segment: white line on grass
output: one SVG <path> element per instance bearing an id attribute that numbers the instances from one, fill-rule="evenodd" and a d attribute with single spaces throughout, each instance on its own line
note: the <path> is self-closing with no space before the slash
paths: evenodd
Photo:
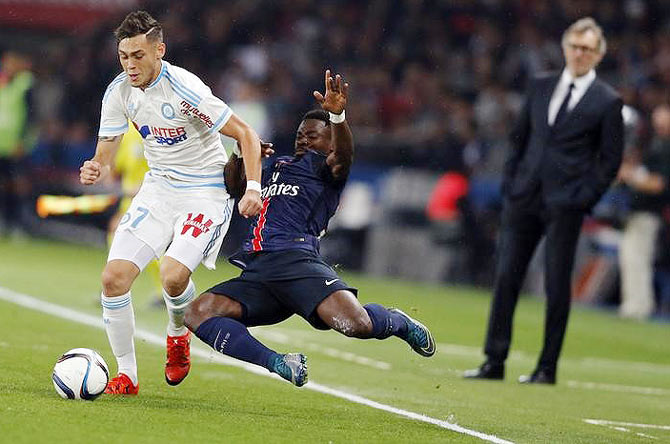
<path id="1" fill-rule="evenodd" d="M 670 365 L 666 364 L 634 361 L 625 361 L 603 358 L 587 358 L 589 357 L 576 361 L 588 366 L 599 367 L 622 368 L 632 371 L 641 371 L 645 372 L 666 374 L 670 373 Z"/>
<path id="2" fill-rule="evenodd" d="M 490 442 L 498 444 L 514 444 L 510 441 L 463 427 L 449 422 L 384 404 L 356 395 L 319 384 L 312 381 L 303 387 L 308 389 L 388 412 L 411 419 L 428 423 L 459 433 L 471 436 Z M 0 286 L 0 299 L 12 303 L 28 308 L 100 329 L 105 329 L 101 318 L 84 313 L 4 288 Z M 196 347 L 192 349 L 192 354 L 207 359 L 243 369 L 253 373 L 265 376 L 279 377 L 260 367 L 220 355 L 215 355 L 202 348 Z M 155 345 L 164 346 L 166 338 L 142 329 L 137 329 L 135 335 L 138 338 Z"/>
<path id="3" fill-rule="evenodd" d="M 588 357 L 582 358 L 562 358 L 562 362 L 587 367 L 625 369 L 632 371 L 637 371 L 666 374 L 670 373 L 670 365 L 666 364 L 634 361 L 627 361 L 604 358 Z M 453 356 L 472 357 L 484 357 L 481 347 L 470 346 L 457 344 L 443 343 L 437 343 L 438 351 L 442 354 L 448 354 Z M 531 361 L 536 359 L 533 355 L 519 351 L 511 351 L 509 358 L 510 360 L 527 361 Z"/>
<path id="4" fill-rule="evenodd" d="M 592 419 L 583 419 L 584 422 L 595 425 L 608 426 L 629 427 L 636 428 L 651 429 L 666 430 L 670 430 L 670 425 L 663 425 L 647 424 L 626 422 L 612 421 L 608 420 Z"/>
<path id="5" fill-rule="evenodd" d="M 289 344 L 296 347 L 295 348 L 318 352 L 334 358 L 356 363 L 362 365 L 372 367 L 381 370 L 391 370 L 391 364 L 355 354 L 350 352 L 342 351 L 334 348 L 300 340 L 277 331 L 269 331 L 265 329 L 254 331 L 254 334 L 259 337 L 276 343 Z"/>
<path id="6" fill-rule="evenodd" d="M 670 390 L 666 389 L 652 387 L 632 386 L 615 384 L 611 384 L 591 382 L 583 382 L 570 380 L 566 383 L 569 388 L 586 389 L 590 389 L 607 391 L 647 395 L 670 396 Z"/>

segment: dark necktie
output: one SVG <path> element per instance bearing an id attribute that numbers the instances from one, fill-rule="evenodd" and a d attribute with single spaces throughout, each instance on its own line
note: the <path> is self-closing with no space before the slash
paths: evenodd
<path id="1" fill-rule="evenodd" d="M 568 105 L 570 101 L 573 89 L 574 89 L 574 83 L 570 83 L 568 91 L 561 105 L 554 121 L 554 126 L 556 126 L 567 116 L 568 112 Z"/>

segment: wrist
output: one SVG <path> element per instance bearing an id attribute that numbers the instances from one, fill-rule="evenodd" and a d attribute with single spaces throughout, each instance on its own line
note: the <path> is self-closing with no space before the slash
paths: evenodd
<path id="1" fill-rule="evenodd" d="M 247 184 L 246 189 L 247 191 L 251 190 L 256 191 L 261 194 L 261 185 L 258 181 L 254 180 L 247 180 Z"/>
<path id="2" fill-rule="evenodd" d="M 643 166 L 638 166 L 633 172 L 631 177 L 632 177 L 633 182 L 636 184 L 640 184 L 645 183 L 648 179 L 650 175 L 649 171 Z"/>
<path id="3" fill-rule="evenodd" d="M 330 122 L 336 124 L 343 123 L 345 120 L 345 110 L 341 110 L 343 111 L 339 114 L 335 114 L 331 112 L 329 112 L 329 118 Z"/>

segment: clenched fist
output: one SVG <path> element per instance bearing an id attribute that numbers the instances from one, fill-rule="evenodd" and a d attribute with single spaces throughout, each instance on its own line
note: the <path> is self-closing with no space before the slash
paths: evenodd
<path id="1" fill-rule="evenodd" d="M 103 178 L 104 174 L 109 168 L 103 168 L 99 162 L 92 160 L 86 160 L 80 168 L 80 182 L 85 185 L 91 185 L 96 183 Z"/>
<path id="2" fill-rule="evenodd" d="M 246 218 L 252 217 L 257 215 L 261 211 L 262 205 L 262 201 L 259 192 L 254 190 L 247 190 L 243 196 L 240 200 L 238 204 L 238 208 L 240 215 Z"/>

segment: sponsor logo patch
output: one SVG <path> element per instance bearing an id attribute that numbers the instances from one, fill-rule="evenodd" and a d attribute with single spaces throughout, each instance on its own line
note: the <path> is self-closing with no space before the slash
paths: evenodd
<path id="1" fill-rule="evenodd" d="M 188 213 L 187 220 L 183 223 L 183 227 L 181 232 L 181 236 L 187 233 L 189 229 L 192 229 L 192 235 L 195 239 L 204 232 L 208 232 L 213 222 L 209 219 L 203 223 L 204 215 L 199 213 L 195 218 L 192 217 L 193 213 Z"/>
<path id="2" fill-rule="evenodd" d="M 193 106 L 186 101 L 182 101 L 180 104 L 181 109 L 180 112 L 186 116 L 193 117 L 200 119 L 208 128 L 213 128 L 213 122 L 210 116 L 200 111 L 197 107 Z"/>
<path id="3" fill-rule="evenodd" d="M 174 118 L 175 116 L 175 111 L 173 107 L 168 103 L 163 103 L 161 107 L 161 110 L 162 114 L 166 119 L 170 120 Z"/>
<path id="4" fill-rule="evenodd" d="M 169 128 L 144 125 L 140 127 L 133 122 L 133 123 L 144 140 L 150 135 L 154 136 L 156 142 L 162 145 L 172 145 L 187 140 L 187 135 L 184 127 Z"/>

